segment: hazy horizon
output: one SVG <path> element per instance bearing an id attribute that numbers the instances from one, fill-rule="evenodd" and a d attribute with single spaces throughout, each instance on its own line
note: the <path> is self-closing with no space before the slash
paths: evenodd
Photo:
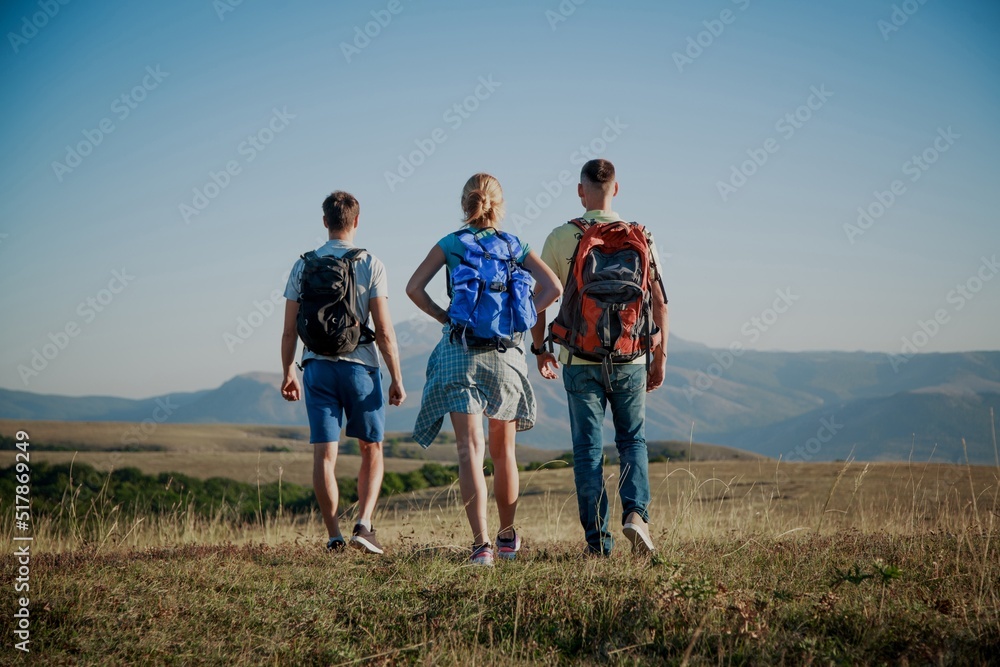
<path id="1" fill-rule="evenodd" d="M 208 385 L 190 386 L 180 387 L 152 393 L 148 392 L 130 395 L 122 394 L 97 393 L 84 391 L 80 393 L 50 392 L 43 392 L 15 387 L 0 387 L 16 391 L 25 391 L 42 395 L 64 396 L 72 398 L 95 397 L 105 397 L 135 399 L 147 399 L 170 394 L 194 392 L 215 389 L 236 377 L 260 374 L 268 374 L 280 377 L 281 371 L 278 364 L 274 367 L 248 368 Z M 757 350 L 747 349 L 746 352 L 769 354 L 856 354 L 887 356 L 884 352 L 870 350 L 836 350 L 830 349 L 798 350 Z M 685 349 L 705 347 L 709 351 L 713 352 L 717 351 L 721 352 L 727 348 L 708 346 L 701 342 L 688 340 L 672 333 L 670 339 L 675 355 L 681 347 L 679 354 L 683 354 Z M 950 352 L 918 352 L 917 356 L 943 354 L 968 354 L 1000 352 L 1000 349 L 981 349 Z M 409 319 L 393 323 L 397 330 L 403 332 L 407 331 L 404 327 L 410 326 L 414 320 Z M 401 341 L 401 345 L 405 353 L 406 341 L 405 334 Z M 428 318 L 429 330 L 437 326 Z M 906 363 L 910 361 L 901 356 L 896 356 Z"/>

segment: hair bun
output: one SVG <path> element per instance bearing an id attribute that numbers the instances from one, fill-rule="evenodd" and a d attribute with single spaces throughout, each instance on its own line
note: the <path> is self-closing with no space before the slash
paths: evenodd
<path id="1" fill-rule="evenodd" d="M 493 208 L 493 204 L 488 194 L 483 189 L 476 189 L 468 193 L 468 199 L 471 211 L 476 218 L 480 217 L 484 215 Z"/>
<path id="2" fill-rule="evenodd" d="M 485 173 L 479 173 L 470 178 L 463 189 L 461 204 L 464 215 L 464 222 L 475 227 L 495 226 L 504 215 L 504 203 L 502 190 L 495 177 Z"/>

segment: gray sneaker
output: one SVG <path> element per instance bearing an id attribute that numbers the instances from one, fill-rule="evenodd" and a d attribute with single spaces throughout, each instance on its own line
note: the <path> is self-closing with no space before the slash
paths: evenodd
<path id="1" fill-rule="evenodd" d="M 373 529 L 366 529 L 360 524 L 356 524 L 351 539 L 351 545 L 356 548 L 368 553 L 375 554 L 384 554 L 382 546 L 378 541 L 376 537 L 376 531 Z"/>

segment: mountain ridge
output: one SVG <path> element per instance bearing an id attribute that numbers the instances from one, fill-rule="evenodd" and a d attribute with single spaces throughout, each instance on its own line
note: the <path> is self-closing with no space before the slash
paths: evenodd
<path id="1" fill-rule="evenodd" d="M 839 446 L 841 440 L 851 440 L 855 457 L 904 457 L 903 434 L 910 433 L 917 442 L 924 438 L 940 460 L 957 461 L 963 436 L 971 446 L 969 460 L 985 463 L 994 462 L 993 446 L 982 427 L 989 424 L 989 407 L 1000 411 L 1000 351 L 919 354 L 896 366 L 889 355 L 869 352 L 773 352 L 743 351 L 738 354 L 672 338 L 670 363 L 664 388 L 647 396 L 647 440 L 687 441 L 692 435 L 696 441 L 737 447 L 769 456 L 788 456 L 816 436 L 820 420 L 845 415 L 852 421 L 819 451 L 808 453 L 812 461 L 844 458 L 852 449 Z M 70 397 L 0 389 L 0 416 L 10 419 L 37 419 L 139 422 L 159 416 L 177 423 L 225 423 L 303 425 L 307 423 L 303 402 L 287 403 L 279 394 L 280 374 L 256 371 L 236 375 L 216 388 L 137 399 L 104 396 Z M 409 397 L 403 407 L 387 409 L 387 430 L 410 432 L 419 408 L 427 358 L 441 337 L 440 325 L 406 321 L 397 326 L 403 372 Z M 519 435 L 519 442 L 541 448 L 568 449 L 571 445 L 562 381 L 546 381 L 531 371 L 538 407 L 536 427 Z M 610 421 L 606 422 L 606 442 L 614 442 Z"/>

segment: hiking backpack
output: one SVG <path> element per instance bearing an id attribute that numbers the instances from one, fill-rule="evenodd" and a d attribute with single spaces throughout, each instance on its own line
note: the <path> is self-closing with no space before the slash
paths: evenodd
<path id="1" fill-rule="evenodd" d="M 375 334 L 365 323 L 361 322 L 357 311 L 356 278 L 355 263 L 365 250 L 355 247 L 342 257 L 320 256 L 313 250 L 301 256 L 304 263 L 302 274 L 299 311 L 297 317 L 297 332 L 303 343 L 311 351 L 322 356 L 332 356 L 353 352 L 359 345 L 374 342 Z"/>
<path id="2" fill-rule="evenodd" d="M 500 231 L 485 236 L 467 228 L 455 233 L 462 243 L 464 253 L 459 263 L 450 273 L 449 289 L 451 300 L 448 312 L 452 327 L 452 340 L 461 340 L 465 348 L 494 348 L 501 352 L 519 343 L 524 333 L 536 323 L 537 315 L 533 300 L 534 278 L 517 261 L 522 252 L 520 241 L 514 236 Z"/>
<path id="3" fill-rule="evenodd" d="M 663 287 L 651 250 L 649 234 L 643 226 L 626 222 L 592 223 L 582 219 L 570 220 L 581 232 L 575 253 L 570 262 L 570 271 L 559 312 L 550 326 L 548 342 L 561 344 L 570 353 L 569 364 L 574 357 L 604 364 L 606 385 L 610 383 L 610 366 L 615 363 L 629 362 L 646 353 L 648 367 L 653 349 L 660 344 L 661 333 L 652 318 L 652 301 L 653 275 L 660 291 Z"/>

